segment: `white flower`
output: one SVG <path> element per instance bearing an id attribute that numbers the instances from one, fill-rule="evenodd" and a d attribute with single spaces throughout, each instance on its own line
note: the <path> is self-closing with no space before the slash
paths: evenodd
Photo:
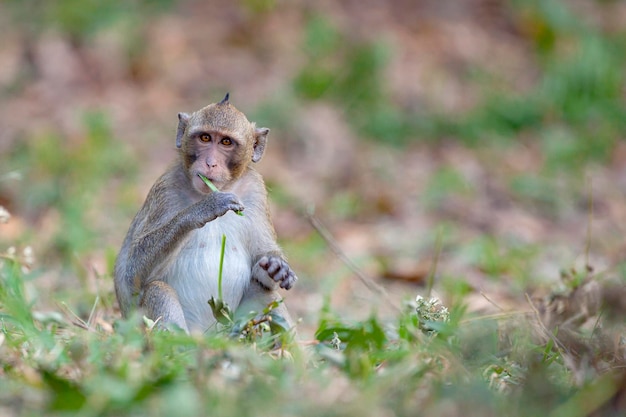
<path id="1" fill-rule="evenodd" d="M 430 329 L 426 322 L 445 322 L 449 321 L 449 311 L 438 298 L 432 297 L 428 300 L 427 300 L 419 294 L 415 299 L 416 305 L 415 310 L 420 322 L 420 327 L 426 330 L 430 330 Z"/>
<path id="2" fill-rule="evenodd" d="M 11 216 L 8 210 L 2 206 L 0 206 L 0 223 L 8 223 L 9 220 Z"/>
<path id="3" fill-rule="evenodd" d="M 35 262 L 35 259 L 34 252 L 31 246 L 26 246 L 23 250 L 22 252 L 23 260 L 24 265 L 29 268 L 32 268 Z"/>
<path id="4" fill-rule="evenodd" d="M 330 342 L 330 345 L 336 350 L 340 350 L 341 344 L 342 343 L 337 333 L 335 332 L 333 332 L 333 337 Z"/>

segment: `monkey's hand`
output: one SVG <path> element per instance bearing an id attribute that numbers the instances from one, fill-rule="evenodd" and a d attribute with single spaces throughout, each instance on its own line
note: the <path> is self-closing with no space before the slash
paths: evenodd
<path id="1" fill-rule="evenodd" d="M 257 263 L 253 269 L 253 277 L 263 285 L 269 289 L 275 289 L 277 285 L 285 289 L 289 290 L 298 279 L 294 272 L 291 269 L 288 263 L 279 256 L 268 255 L 262 257 Z"/>
<path id="2" fill-rule="evenodd" d="M 198 202 L 194 207 L 192 213 L 192 220 L 199 229 L 207 223 L 214 220 L 218 217 L 222 216 L 231 210 L 236 212 L 244 210 L 244 206 L 235 194 L 226 192 L 213 192 L 204 199 Z"/>

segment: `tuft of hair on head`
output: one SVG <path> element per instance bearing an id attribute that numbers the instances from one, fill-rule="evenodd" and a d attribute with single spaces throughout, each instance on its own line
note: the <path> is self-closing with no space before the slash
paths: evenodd
<path id="1" fill-rule="evenodd" d="M 219 105 L 228 104 L 229 100 L 229 93 L 226 93 L 226 94 L 224 98 L 221 102 L 218 103 Z"/>

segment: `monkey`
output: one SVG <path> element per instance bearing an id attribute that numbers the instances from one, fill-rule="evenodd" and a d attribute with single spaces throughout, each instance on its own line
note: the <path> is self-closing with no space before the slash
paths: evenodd
<path id="1" fill-rule="evenodd" d="M 265 151 L 269 128 L 259 128 L 229 102 L 229 93 L 221 100 L 192 113 L 179 112 L 176 136 L 177 158 L 151 188 L 142 206 L 132 221 L 117 258 L 114 269 L 114 287 L 122 316 L 127 317 L 136 309 L 165 328 L 179 328 L 188 333 L 205 332 L 216 323 L 208 301 L 212 297 L 218 298 L 218 275 L 222 235 L 226 236 L 222 275 L 223 299 L 235 313 L 260 312 L 272 301 L 281 300 L 278 289 L 290 290 L 298 278 L 289 265 L 279 245 L 270 216 L 267 192 L 262 176 L 251 165 L 260 161 Z M 273 311 L 282 316 L 292 328 L 293 322 L 283 302 Z M 210 180 L 221 191 L 213 192 L 198 174 Z"/>

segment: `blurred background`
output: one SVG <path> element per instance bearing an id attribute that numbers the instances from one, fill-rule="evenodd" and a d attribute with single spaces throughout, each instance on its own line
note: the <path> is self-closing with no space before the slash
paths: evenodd
<path id="1" fill-rule="evenodd" d="M 448 303 L 462 298 L 473 311 L 495 308 L 481 292 L 504 309 L 524 303 L 522 292 L 539 293 L 568 275 L 591 271 L 626 279 L 626 2 L 606 0 L 397 0 L 379 1 L 191 0 L 132 0 L 121 2 L 91 0 L 2 0 L 0 10 L 0 204 L 12 214 L 9 223 L 0 225 L 0 250 L 33 248 L 35 259 L 28 289 L 41 308 L 56 309 L 65 302 L 77 315 L 88 316 L 97 296 L 104 321 L 119 317 L 112 289 L 112 267 L 126 230 L 153 182 L 175 157 L 174 138 L 178 111 L 194 111 L 231 93 L 231 102 L 258 124 L 271 129 L 269 146 L 258 168 L 269 186 L 273 217 L 280 241 L 301 281 L 285 296 L 305 335 L 315 324 L 324 304 L 348 319 L 360 320 L 375 311 L 382 315 L 431 287 Z M 312 212 L 332 236 L 325 240 L 306 215 Z M 386 289 L 388 298 L 356 278 L 357 272 Z M 354 265 L 340 261 L 329 244 L 337 245 Z"/>

